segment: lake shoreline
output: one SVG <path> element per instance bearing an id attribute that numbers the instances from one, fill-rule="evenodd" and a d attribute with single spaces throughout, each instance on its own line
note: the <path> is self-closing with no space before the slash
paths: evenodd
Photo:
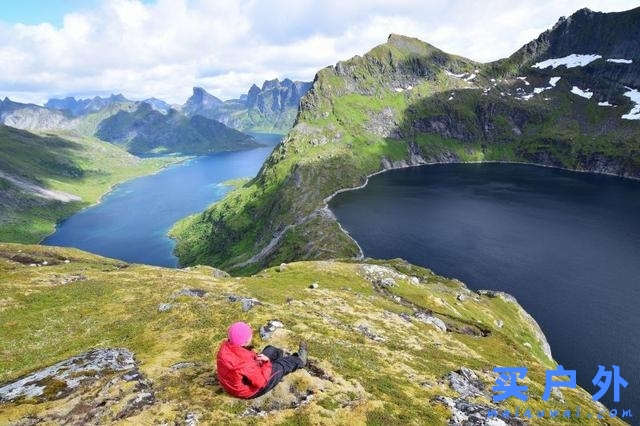
<path id="1" fill-rule="evenodd" d="M 640 180 L 602 173 L 586 172 L 519 162 L 485 162 L 496 166 L 474 166 L 484 162 L 455 162 L 385 175 L 352 188 L 345 188 L 326 199 L 334 217 L 360 246 L 367 257 L 379 259 L 403 258 L 410 263 L 426 267 L 441 276 L 454 277 L 467 284 L 471 291 L 488 288 L 514 296 L 544 329 L 555 359 L 578 371 L 578 382 L 588 389 L 597 363 L 620 364 L 629 380 L 637 383 L 638 366 L 625 353 L 637 353 L 638 318 L 616 322 L 616 331 L 608 334 L 599 318 L 622 318 L 620 312 L 632 311 L 640 296 L 636 283 L 640 265 L 637 260 L 640 223 L 634 213 L 640 206 Z M 622 335 L 627 341 L 625 351 L 610 351 Z M 578 354 L 585 352 L 588 346 L 594 355 L 583 359 Z M 568 310 L 559 301 L 565 301 L 576 308 Z M 637 398 L 631 398 L 630 403 L 637 404 Z M 384 174 L 388 169 L 371 175 Z M 393 169 L 410 169 L 405 166 Z"/>
<path id="2" fill-rule="evenodd" d="M 273 149 L 275 143 L 265 143 L 261 140 L 261 146 L 251 150 L 227 151 L 207 155 L 183 157 L 179 159 L 170 158 L 171 162 L 153 172 L 120 182 L 103 194 L 97 202 L 80 210 L 58 222 L 54 231 L 40 241 L 41 245 L 76 247 L 82 250 L 132 263 L 147 264 L 175 268 L 180 266 L 177 257 L 173 254 L 174 240 L 168 233 L 173 225 L 181 219 L 201 211 L 211 204 L 216 202 L 236 185 L 255 175 Z M 268 134 L 266 142 L 274 138 Z"/>
<path id="3" fill-rule="evenodd" d="M 331 211 L 329 205 L 330 201 L 337 195 L 344 192 L 354 191 L 366 187 L 371 177 L 395 170 L 400 170 L 404 169 L 438 165 L 459 164 L 507 164 L 522 165 L 540 167 L 579 173 L 616 177 L 622 179 L 626 179 L 634 181 L 640 181 L 640 177 L 622 176 L 617 174 L 602 172 L 598 172 L 586 170 L 580 170 L 557 166 L 548 165 L 536 163 L 516 161 L 492 160 L 490 161 L 468 161 L 446 162 L 435 162 L 389 167 L 367 175 L 363 184 L 353 187 L 343 188 L 336 191 L 323 199 L 323 207 L 317 210 L 328 209 Z"/>
<path id="4" fill-rule="evenodd" d="M 163 171 L 170 167 L 184 164 L 192 160 L 198 156 L 188 156 L 184 157 L 178 157 L 176 161 L 167 163 L 153 172 L 139 175 L 113 184 L 109 187 L 107 191 L 101 194 L 99 198 L 95 202 L 81 208 L 70 215 L 56 222 L 53 231 L 43 237 L 35 244 L 44 245 L 43 242 L 48 238 L 57 232 L 59 225 L 71 217 L 85 210 L 100 204 L 105 196 L 107 196 L 117 189 L 121 185 L 139 178 L 154 175 Z M 154 158 L 154 159 L 161 158 L 172 158 L 168 156 L 166 157 L 159 156 L 161 157 L 137 157 L 142 160 Z"/>

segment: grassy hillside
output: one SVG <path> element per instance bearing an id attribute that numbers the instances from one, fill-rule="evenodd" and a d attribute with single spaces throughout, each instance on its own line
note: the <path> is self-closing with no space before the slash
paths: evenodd
<path id="1" fill-rule="evenodd" d="M 175 110 L 171 110 L 166 114 L 156 111 L 148 103 L 141 103 L 135 111 L 126 111 L 122 110 L 100 122 L 95 133 L 98 138 L 121 145 L 133 154 L 163 153 L 208 154 L 217 152 L 250 149 L 260 145 L 250 136 L 228 127 L 217 121 L 202 116 L 196 115 L 189 117 Z"/>
<path id="2" fill-rule="evenodd" d="M 135 177 L 153 172 L 176 159 L 140 159 L 111 144 L 93 138 L 61 133 L 37 134 L 0 125 L 0 241 L 27 242 L 37 242 L 52 231 L 58 221 L 95 202 L 115 184 Z M 52 195 L 42 191 L 53 191 Z"/>
<path id="3" fill-rule="evenodd" d="M 392 35 L 388 41 L 367 53 L 319 71 L 310 92 L 303 98 L 296 125 L 270 157 L 256 178 L 201 214 L 187 218 L 177 225 L 171 233 L 177 240 L 176 253 L 183 264 L 210 264 L 241 274 L 294 259 L 314 259 L 358 255 L 358 248 L 341 230 L 325 207 L 325 199 L 338 190 L 363 184 L 368 174 L 391 168 L 438 162 L 493 161 L 518 161 L 628 176 L 640 177 L 640 126 L 638 120 L 623 120 L 620 116 L 632 108 L 632 103 L 622 94 L 626 89 L 618 82 L 596 78 L 590 68 L 537 69 L 523 66 L 510 73 L 495 64 L 481 64 L 443 52 L 417 39 Z M 570 93 L 574 85 L 594 90 L 591 100 Z M 616 65 L 601 60 L 592 67 L 612 67 Z M 618 107 L 603 107 L 597 104 L 606 100 Z M 550 79 L 561 76 L 552 87 Z"/>
<path id="4" fill-rule="evenodd" d="M 595 424 L 584 415 L 599 409 L 582 389 L 563 389 L 546 402 L 541 402 L 546 369 L 556 364 L 546 353 L 544 337 L 535 323 L 512 298 L 502 294 L 478 294 L 467 290 L 462 283 L 437 276 L 429 271 L 397 260 L 384 262 L 307 261 L 278 266 L 244 278 L 230 278 L 220 271 L 203 266 L 180 270 L 128 264 L 71 249 L 0 243 L 0 399 L 0 422 L 102 423 L 117 420 L 133 424 L 181 423 L 197 420 L 205 424 L 446 424 L 455 414 L 458 422 L 477 411 L 481 418 L 490 407 L 495 366 L 525 365 L 530 369 L 523 383 L 529 386 L 528 409 L 582 409 L 583 417 L 575 424 Z M 216 381 L 213 356 L 230 322 L 247 320 L 255 330 L 274 318 L 283 324 L 265 341 L 255 334 L 256 348 L 271 344 L 293 350 L 302 338 L 309 343 L 311 366 L 292 374 L 272 392 L 256 400 L 244 401 L 226 396 Z M 113 348 L 121 357 L 134 356 L 123 368 L 96 367 L 68 376 L 41 375 L 33 395 L 7 399 L 6 384 L 21 376 L 93 349 Z M 532 419 L 531 424 L 565 424 L 563 419 Z M 512 399 L 499 404 L 499 408 L 513 410 L 516 405 Z M 243 310 L 242 299 L 254 299 L 250 310 Z M 77 388 L 69 388 L 66 380 L 79 380 Z"/>

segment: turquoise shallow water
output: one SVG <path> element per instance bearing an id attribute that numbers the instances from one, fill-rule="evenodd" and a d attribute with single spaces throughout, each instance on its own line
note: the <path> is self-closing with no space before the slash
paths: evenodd
<path id="1" fill-rule="evenodd" d="M 366 188 L 337 195 L 329 205 L 343 226 L 358 241 L 367 256 L 378 258 L 401 257 L 415 264 L 427 266 L 439 274 L 460 279 L 473 289 L 495 289 L 511 293 L 540 324 L 548 338 L 555 359 L 566 368 L 577 370 L 578 382 L 592 393 L 597 389 L 590 383 L 599 366 L 621 365 L 621 375 L 630 383 L 622 392 L 620 405 L 611 402 L 612 388 L 603 401 L 610 407 L 631 408 L 636 419 L 640 414 L 640 272 L 640 182 L 605 176 L 523 165 L 495 164 L 455 164 L 420 167 L 393 171 L 372 177 Z"/>
<path id="2" fill-rule="evenodd" d="M 103 198 L 102 202 L 78 213 L 60 223 L 55 232 L 44 240 L 42 244 L 74 247 L 94 253 L 131 262 L 172 267 L 177 266 L 177 260 L 172 253 L 174 242 L 166 234 L 174 223 L 185 216 L 204 210 L 209 205 L 220 198 L 231 188 L 219 184 L 229 179 L 255 176 L 265 159 L 280 140 L 281 136 L 254 134 L 257 139 L 268 146 L 247 151 L 229 152 L 199 157 L 182 164 L 171 166 L 156 174 L 142 177 L 123 183 Z"/>

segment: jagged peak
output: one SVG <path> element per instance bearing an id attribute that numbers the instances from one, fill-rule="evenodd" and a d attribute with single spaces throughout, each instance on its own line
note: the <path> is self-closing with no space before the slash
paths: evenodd
<path id="1" fill-rule="evenodd" d="M 262 89 L 263 91 L 266 90 L 276 87 L 280 84 L 280 82 L 278 78 L 275 78 L 271 80 L 266 80 L 263 82 Z"/>

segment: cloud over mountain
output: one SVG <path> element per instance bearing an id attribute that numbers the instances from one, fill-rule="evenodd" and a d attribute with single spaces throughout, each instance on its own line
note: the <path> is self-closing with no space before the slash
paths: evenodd
<path id="1" fill-rule="evenodd" d="M 388 2 L 377 1 L 347 2 L 333 1 L 318 3 L 307 1 L 234 2 L 193 0 L 160 0 L 150 3 L 133 0 L 105 0 L 93 8 L 66 14 L 60 27 L 47 23 L 28 25 L 0 21 L 0 94 L 23 101 L 41 102 L 50 96 L 104 94 L 119 91 L 136 100 L 154 96 L 173 102 L 182 102 L 189 96 L 192 86 L 201 86 L 222 99 L 236 97 L 253 83 L 277 77 L 310 80 L 318 69 L 382 41 L 392 32 L 414 35 L 448 51 L 484 61 L 504 56 L 555 22 L 558 16 L 568 14 L 585 5 L 596 10 L 620 10 L 634 6 L 632 0 L 537 2 L 530 0 L 514 4 L 505 0 L 488 4 L 470 1 L 450 2 L 435 0 L 426 2 L 410 1 Z"/>

